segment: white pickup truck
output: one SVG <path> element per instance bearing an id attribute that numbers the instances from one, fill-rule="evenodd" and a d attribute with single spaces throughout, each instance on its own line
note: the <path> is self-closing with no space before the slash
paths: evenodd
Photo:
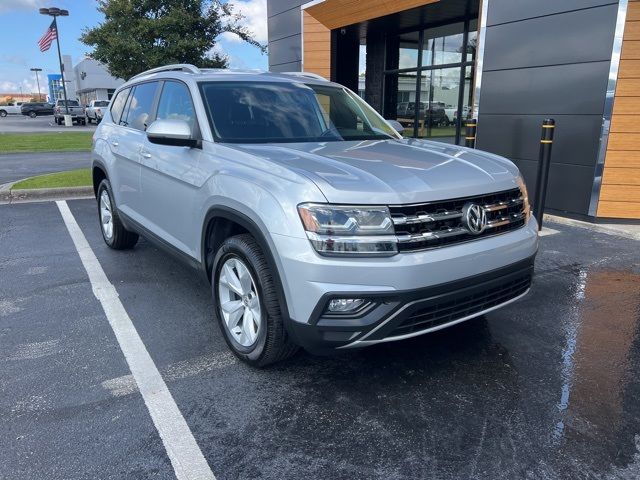
<path id="1" fill-rule="evenodd" d="M 5 117 L 8 115 L 21 115 L 21 107 L 24 102 L 11 102 L 4 105 L 0 105 L 0 117 Z"/>
<path id="2" fill-rule="evenodd" d="M 102 120 L 103 113 L 109 105 L 109 100 L 93 100 L 85 109 L 86 119 L 89 124 L 93 121 L 97 124 Z"/>

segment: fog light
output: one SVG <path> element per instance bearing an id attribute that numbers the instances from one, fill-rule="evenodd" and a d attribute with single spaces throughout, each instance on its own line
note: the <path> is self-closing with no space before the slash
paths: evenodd
<path id="1" fill-rule="evenodd" d="M 334 299 L 329 302 L 328 307 L 328 312 L 339 313 L 343 313 L 352 312 L 356 310 L 366 303 L 364 299 Z"/>

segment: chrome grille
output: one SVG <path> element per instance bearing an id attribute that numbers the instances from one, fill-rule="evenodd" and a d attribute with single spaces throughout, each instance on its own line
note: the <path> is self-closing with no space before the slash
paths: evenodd
<path id="1" fill-rule="evenodd" d="M 524 226 L 528 212 L 528 206 L 525 201 L 520 190 L 516 189 L 491 194 L 413 205 L 389 206 L 398 242 L 399 251 L 413 251 L 450 245 L 478 239 L 516 229 Z M 472 234 L 462 223 L 462 208 L 468 201 L 484 207 L 487 217 L 487 225 L 485 231 L 478 235 Z"/>

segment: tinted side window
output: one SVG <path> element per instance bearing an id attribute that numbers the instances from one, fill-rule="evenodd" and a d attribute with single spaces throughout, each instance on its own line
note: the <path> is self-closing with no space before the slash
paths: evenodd
<path id="1" fill-rule="evenodd" d="M 111 111 L 112 118 L 114 123 L 118 124 L 120 120 L 130 89 L 128 88 L 119 92 L 114 100 L 112 104 Z"/>
<path id="2" fill-rule="evenodd" d="M 158 82 L 150 82 L 137 85 L 131 95 L 130 104 L 126 114 L 126 120 L 123 115 L 124 123 L 121 119 L 121 123 L 132 128 L 144 131 L 150 123 L 150 118 L 158 84 Z"/>
<path id="3" fill-rule="evenodd" d="M 194 108 L 189 90 L 187 86 L 178 82 L 167 81 L 164 84 L 158 106 L 156 119 L 179 119 L 188 122 L 193 130 L 195 122 L 195 115 Z"/>

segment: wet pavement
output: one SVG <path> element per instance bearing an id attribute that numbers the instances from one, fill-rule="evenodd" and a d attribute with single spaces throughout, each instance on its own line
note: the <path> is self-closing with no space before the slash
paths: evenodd
<path id="1" fill-rule="evenodd" d="M 209 287 L 191 270 L 142 240 L 132 252 L 111 252 L 101 241 L 93 200 L 67 202 L 164 379 L 217 479 L 392 479 L 525 478 L 640 479 L 640 242 L 560 224 L 548 224 L 559 233 L 542 237 L 534 284 L 528 297 L 488 315 L 426 336 L 329 357 L 315 357 L 304 353 L 266 370 L 255 370 L 240 363 L 229 353 L 212 317 Z M 54 203 L 0 206 L 0 417 L 0 478 L 175 478 L 160 440 Z"/>

